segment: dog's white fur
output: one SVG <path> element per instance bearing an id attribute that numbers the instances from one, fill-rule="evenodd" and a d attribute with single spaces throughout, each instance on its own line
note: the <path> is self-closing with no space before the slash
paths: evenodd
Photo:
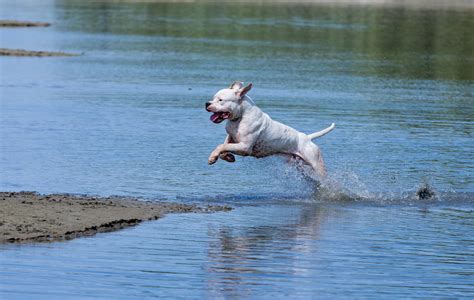
<path id="1" fill-rule="evenodd" d="M 228 134 L 223 144 L 218 145 L 209 157 L 208 164 L 214 164 L 220 158 L 229 162 L 234 162 L 235 158 L 233 154 L 260 158 L 276 154 L 282 154 L 300 158 L 306 163 L 311 166 L 320 177 L 326 177 L 326 170 L 320 149 L 311 140 L 326 134 L 334 129 L 335 123 L 323 130 L 307 135 L 279 122 L 272 120 L 269 116 L 256 106 L 254 102 L 246 95 L 252 87 L 251 83 L 244 87 L 242 82 L 236 81 L 228 88 L 218 91 L 213 98 L 213 100 L 206 103 L 206 110 L 214 113 L 211 117 L 212 122 L 219 123 L 227 118 L 226 130 Z"/>

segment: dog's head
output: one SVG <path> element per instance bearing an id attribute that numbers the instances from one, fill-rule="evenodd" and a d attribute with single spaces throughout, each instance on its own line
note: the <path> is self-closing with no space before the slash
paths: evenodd
<path id="1" fill-rule="evenodd" d="M 206 102 L 205 108 L 209 112 L 213 112 L 210 118 L 211 121 L 215 123 L 220 123 L 226 119 L 235 120 L 239 119 L 242 114 L 242 109 L 241 105 L 243 100 L 248 92 L 252 87 L 251 83 L 244 87 L 243 82 L 237 81 L 232 83 L 230 87 L 226 89 L 222 89 L 215 94 L 212 101 Z"/>

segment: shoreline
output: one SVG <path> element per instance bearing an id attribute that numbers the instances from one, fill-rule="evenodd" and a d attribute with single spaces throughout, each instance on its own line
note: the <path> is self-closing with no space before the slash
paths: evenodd
<path id="1" fill-rule="evenodd" d="M 64 194 L 56 194 L 42 195 L 35 192 L 0 192 L 0 244 L 15 243 L 47 242 L 68 240 L 84 236 L 90 236 L 103 232 L 110 232 L 137 225 L 145 221 L 157 220 L 169 213 L 210 213 L 222 211 L 229 211 L 233 208 L 226 206 L 211 205 L 203 206 L 175 203 L 152 201 L 144 201 L 129 197 L 100 197 Z"/>
<path id="2" fill-rule="evenodd" d="M 40 51 L 26 50 L 22 49 L 18 49 L 0 48 L 0 56 L 20 56 L 37 57 L 41 57 L 62 56 L 66 57 L 75 56 L 79 56 L 79 54 L 68 53 L 62 52 Z"/>
<path id="3" fill-rule="evenodd" d="M 0 48 L 0 56 L 9 56 L 32 57 L 53 57 L 51 56 L 62 57 L 79 56 L 79 54 L 61 52 L 47 51 L 40 51 L 20 49 Z M 0 28 L 10 28 L 33 27 L 48 27 L 52 24 L 45 22 L 22 21 L 16 20 L 0 20 Z"/>
<path id="4" fill-rule="evenodd" d="M 50 23 L 44 22 L 23 21 L 15 20 L 0 20 L 0 27 L 47 27 L 51 25 Z"/>
<path id="5" fill-rule="evenodd" d="M 301 5 L 312 5 L 335 6 L 362 7 L 404 8 L 426 10 L 449 9 L 460 10 L 467 9 L 471 10 L 474 9 L 474 2 L 471 0 L 452 0 L 450 1 L 442 0 L 363 0 L 353 1 L 355 0 L 255 0 L 224 0 L 220 1 L 214 0 L 206 0 L 202 3 L 220 3 L 224 4 L 235 3 L 251 3 L 259 5 L 292 5 L 296 4 Z M 162 3 L 171 2 L 168 0 L 102 0 L 106 3 L 129 3 Z M 181 3 L 192 4 L 196 1 L 190 0 L 174 0 L 173 3 Z"/>

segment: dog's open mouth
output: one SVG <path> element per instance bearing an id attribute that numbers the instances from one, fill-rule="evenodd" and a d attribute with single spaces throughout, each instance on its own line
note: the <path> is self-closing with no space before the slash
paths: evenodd
<path id="1" fill-rule="evenodd" d="M 230 113 L 228 112 L 215 112 L 215 113 L 211 115 L 210 120 L 215 123 L 220 123 L 226 119 L 228 119 L 230 117 Z"/>

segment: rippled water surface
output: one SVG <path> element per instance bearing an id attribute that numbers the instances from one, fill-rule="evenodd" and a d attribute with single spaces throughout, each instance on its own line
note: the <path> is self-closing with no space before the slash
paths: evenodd
<path id="1" fill-rule="evenodd" d="M 5 298 L 60 297 L 144 298 L 151 297 L 215 298 L 279 298 L 344 297 L 355 298 L 470 297 L 474 292 L 474 209 L 474 136 L 474 10 L 446 9 L 441 10 L 398 7 L 190 3 L 135 3 L 107 1 L 1 1 L 0 18 L 52 22 L 50 28 L 0 28 L 1 48 L 62 51 L 83 54 L 76 57 L 0 57 L 0 190 L 129 195 L 161 200 L 232 205 L 235 209 L 230 213 L 174 215 L 130 229 L 67 242 L 37 245 L 3 246 L 0 250 L 0 295 Z M 322 147 L 333 189 L 321 196 L 298 172 L 278 158 L 255 159 L 238 157 L 235 164 L 220 162 L 208 167 L 207 156 L 224 138 L 224 126 L 211 123 L 203 104 L 218 90 L 238 79 L 255 83 L 250 97 L 273 117 L 307 134 L 337 123 L 336 130 L 316 142 Z M 433 187 L 439 196 L 428 201 L 416 201 L 415 192 L 423 182 Z"/>

